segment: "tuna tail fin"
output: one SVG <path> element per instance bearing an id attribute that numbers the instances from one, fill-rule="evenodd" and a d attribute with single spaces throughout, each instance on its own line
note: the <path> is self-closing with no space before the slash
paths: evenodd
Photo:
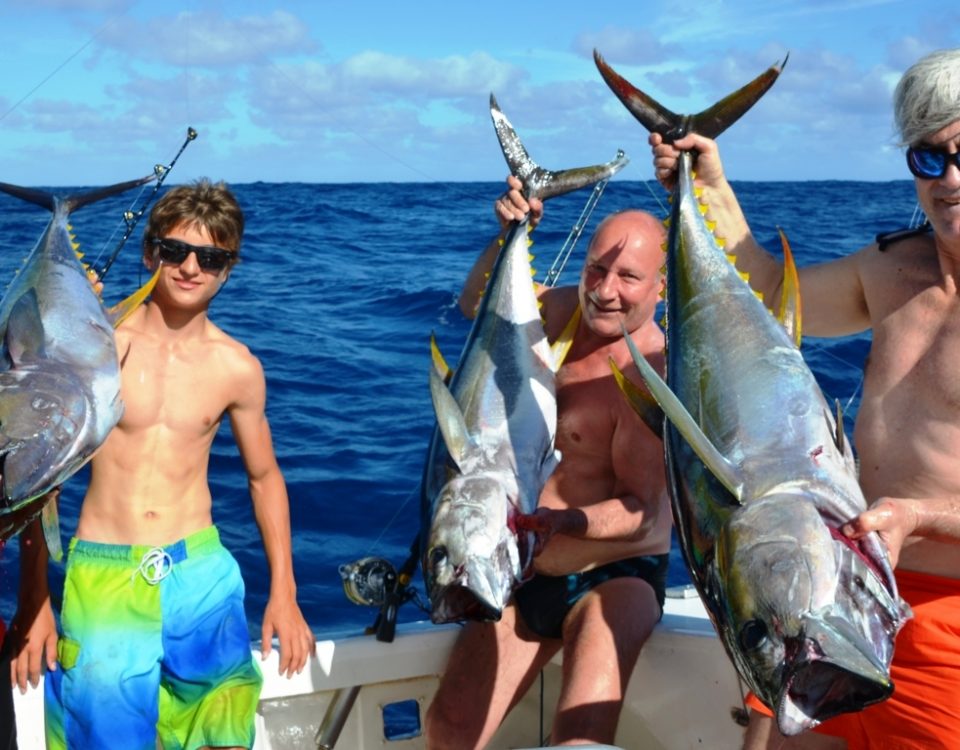
<path id="1" fill-rule="evenodd" d="M 608 179 L 626 165 L 629 161 L 623 151 L 619 150 L 615 158 L 606 164 L 558 171 L 554 172 L 541 167 L 531 159 L 510 122 L 500 109 L 495 97 L 492 93 L 490 99 L 491 114 L 499 142 L 511 173 L 523 182 L 527 196 L 545 200 Z"/>
<path id="2" fill-rule="evenodd" d="M 64 205 L 68 214 L 78 208 L 98 201 L 105 198 L 143 185 L 157 178 L 156 173 L 145 177 L 120 183 L 86 192 L 68 196 L 61 199 L 46 191 L 0 182 L 0 191 L 42 207 L 50 211 L 54 211 L 58 203 Z"/>
<path id="3" fill-rule="evenodd" d="M 774 83 L 788 60 L 789 54 L 780 62 L 776 63 L 752 81 L 705 110 L 695 115 L 677 115 L 631 84 L 608 65 L 598 51 L 594 50 L 595 63 L 606 83 L 636 119 L 650 131 L 661 134 L 666 142 L 671 142 L 692 132 L 714 139 L 736 121 L 759 100 Z"/>

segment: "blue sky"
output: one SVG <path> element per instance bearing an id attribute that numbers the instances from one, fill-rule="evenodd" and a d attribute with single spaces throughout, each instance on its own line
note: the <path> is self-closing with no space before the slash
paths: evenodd
<path id="1" fill-rule="evenodd" d="M 204 175 L 233 182 L 501 180 L 506 171 L 489 116 L 489 94 L 494 93 L 537 163 L 555 169 L 609 161 L 620 147 L 632 158 L 621 179 L 648 179 L 653 172 L 645 133 L 603 83 L 591 57 L 595 47 L 619 73 L 676 112 L 697 112 L 738 87 L 790 52 L 789 62 L 773 90 L 719 141 L 731 178 L 760 180 L 909 178 L 892 132 L 891 93 L 901 71 L 929 50 L 960 46 L 960 5 L 942 0 L 767 0 L 735 2 L 712 0 L 484 3 L 427 0 L 408 2 L 247 1 L 5 0 L 0 7 L 0 180 L 30 185 L 94 185 L 128 179 L 172 159 L 190 125 L 200 133 L 169 178 L 176 183 Z"/>

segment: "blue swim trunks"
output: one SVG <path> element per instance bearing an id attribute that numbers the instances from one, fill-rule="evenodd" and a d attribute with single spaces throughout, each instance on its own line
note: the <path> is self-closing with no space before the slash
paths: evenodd
<path id="1" fill-rule="evenodd" d="M 561 638 L 563 621 L 574 605 L 590 590 L 608 580 L 621 577 L 638 577 L 648 582 L 653 588 L 662 613 L 665 597 L 665 589 L 669 554 L 641 556 L 620 560 L 583 572 L 562 576 L 536 575 L 518 588 L 515 594 L 515 601 L 519 611 L 528 627 L 539 636 L 549 638 Z"/>
<path id="2" fill-rule="evenodd" d="M 73 539 L 69 548 L 62 607 L 58 670 L 48 673 L 45 683 L 47 748 L 114 748 L 125 750 L 156 750 L 158 737 L 164 749 L 191 750 L 208 745 L 252 747 L 254 736 L 254 718 L 263 678 L 251 654 L 244 604 L 244 586 L 236 560 L 222 545 L 216 527 L 210 527 L 164 548 L 102 544 Z"/>

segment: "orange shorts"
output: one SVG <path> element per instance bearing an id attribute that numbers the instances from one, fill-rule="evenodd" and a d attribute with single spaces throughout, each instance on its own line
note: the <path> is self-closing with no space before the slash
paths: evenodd
<path id="1" fill-rule="evenodd" d="M 821 724 L 814 731 L 847 739 L 849 750 L 935 750 L 960 747 L 960 580 L 898 569 L 896 577 L 901 597 L 910 604 L 914 614 L 897 636 L 891 674 L 895 689 L 889 699 L 858 712 L 843 714 Z M 751 693 L 747 702 L 749 707 L 769 716 L 773 714 Z"/>

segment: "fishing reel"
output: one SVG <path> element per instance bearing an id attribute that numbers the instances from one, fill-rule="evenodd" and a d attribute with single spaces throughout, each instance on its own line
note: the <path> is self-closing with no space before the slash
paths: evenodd
<path id="1" fill-rule="evenodd" d="M 380 611 L 374 624 L 368 631 L 375 633 L 378 641 L 392 642 L 394 638 L 399 606 L 408 601 L 418 599 L 415 589 L 408 588 L 416 565 L 418 544 L 416 539 L 411 548 L 411 555 L 398 572 L 390 562 L 382 558 L 374 557 L 367 557 L 338 566 L 346 596 L 356 604 L 379 607 Z"/>
<path id="2" fill-rule="evenodd" d="M 340 565 L 339 570 L 342 579 L 345 594 L 354 604 L 381 607 L 387 600 L 390 592 L 396 590 L 397 572 L 393 565 L 385 559 L 376 557 L 365 557 L 353 562 Z"/>

